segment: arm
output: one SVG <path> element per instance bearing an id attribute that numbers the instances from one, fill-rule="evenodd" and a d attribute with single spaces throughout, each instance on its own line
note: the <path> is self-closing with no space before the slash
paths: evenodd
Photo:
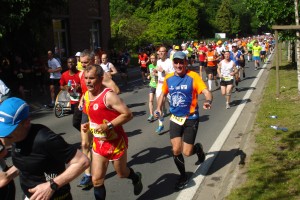
<path id="1" fill-rule="evenodd" d="M 64 172 L 53 179 L 56 184 L 58 184 L 59 189 L 60 188 L 73 180 L 78 176 L 88 167 L 89 167 L 90 163 L 89 159 L 81 152 L 78 149 L 75 155 L 71 160 L 68 167 L 67 168 Z M 31 189 L 29 189 L 29 192 L 33 194 L 30 199 L 50 199 L 54 193 L 55 192 L 51 189 L 49 181 L 44 183 L 40 184 L 35 187 Z"/>
<path id="2" fill-rule="evenodd" d="M 113 75 L 117 74 L 118 73 L 115 67 L 111 62 L 110 65 L 110 74 Z"/>
<path id="3" fill-rule="evenodd" d="M 213 98 L 211 92 L 210 93 L 208 89 L 204 89 L 202 92 L 204 95 L 206 100 L 204 101 L 203 105 L 203 109 L 208 110 L 206 109 L 211 109 L 211 105 Z"/>
<path id="4" fill-rule="evenodd" d="M 0 172 L 0 188 L 4 187 L 6 185 L 12 180 L 19 175 L 19 173 L 18 169 L 14 166 L 10 167 L 6 172 Z"/>
<path id="5" fill-rule="evenodd" d="M 104 73 L 102 83 L 105 87 L 112 89 L 115 93 L 119 94 L 120 93 L 120 89 L 119 88 L 114 81 L 110 78 L 109 77 L 106 73 Z"/>

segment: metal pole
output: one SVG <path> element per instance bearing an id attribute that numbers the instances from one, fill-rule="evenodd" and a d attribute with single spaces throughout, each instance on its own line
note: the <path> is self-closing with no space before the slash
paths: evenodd
<path id="1" fill-rule="evenodd" d="M 279 47 L 278 36 L 278 30 L 275 30 L 275 40 L 276 56 L 276 96 L 278 99 L 280 94 L 279 75 L 279 52 L 280 54 L 279 50 L 278 45 Z"/>

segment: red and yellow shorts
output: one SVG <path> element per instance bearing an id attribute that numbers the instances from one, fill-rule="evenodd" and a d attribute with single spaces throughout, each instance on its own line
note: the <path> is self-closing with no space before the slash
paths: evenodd
<path id="1" fill-rule="evenodd" d="M 128 147 L 128 138 L 123 136 L 124 135 L 120 135 L 117 139 L 111 140 L 101 140 L 100 138 L 94 137 L 93 140 L 93 152 L 102 156 L 108 159 L 109 160 L 117 160 L 121 158 L 125 151 Z"/>

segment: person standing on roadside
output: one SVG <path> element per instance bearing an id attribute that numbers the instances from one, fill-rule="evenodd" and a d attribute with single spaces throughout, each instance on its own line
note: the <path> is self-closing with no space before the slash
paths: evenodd
<path id="1" fill-rule="evenodd" d="M 187 69 L 188 63 L 186 56 L 183 52 L 175 52 L 173 62 L 175 72 L 167 75 L 162 86 L 162 92 L 158 100 L 156 112 L 160 115 L 162 115 L 162 107 L 163 101 L 167 94 L 170 93 L 170 111 L 171 115 L 170 120 L 170 137 L 172 146 L 173 158 L 176 166 L 180 172 L 180 176 L 177 183 L 175 185 L 175 189 L 179 190 L 184 188 L 188 181 L 188 177 L 186 173 L 183 154 L 186 156 L 190 156 L 196 154 L 199 160 L 194 164 L 198 165 L 205 160 L 205 154 L 201 144 L 199 143 L 194 144 L 198 130 L 199 118 L 198 98 L 198 94 L 204 94 L 206 100 L 203 102 L 203 109 L 210 109 L 212 101 L 212 94 L 208 91 L 206 86 L 201 77 L 197 73 Z"/>
<path id="2" fill-rule="evenodd" d="M 134 194 L 139 195 L 143 189 L 141 173 L 137 172 L 135 173 L 132 168 L 127 167 L 127 159 L 128 139 L 122 125 L 131 120 L 133 116 L 132 113 L 126 105 L 116 93 L 102 85 L 102 81 L 104 73 L 102 68 L 98 65 L 89 65 L 85 71 L 85 80 L 88 90 L 84 95 L 85 104 L 84 109 L 89 118 L 89 125 L 88 127 L 93 136 L 92 177 L 94 189 L 94 195 L 96 200 L 104 200 L 106 197 L 106 191 L 104 183 L 106 172 L 108 167 L 109 161 L 113 161 L 113 165 L 119 177 L 131 179 L 134 187 Z"/>
<path id="3" fill-rule="evenodd" d="M 238 70 L 234 61 L 230 59 L 231 52 L 227 51 L 224 54 L 224 59 L 219 63 L 218 68 L 218 74 L 221 80 L 220 84 L 221 88 L 221 93 L 226 99 L 226 109 L 229 109 L 230 107 L 231 94 L 232 92 L 233 86 L 233 82 L 234 76 L 237 72 L 238 74 Z"/>
<path id="4" fill-rule="evenodd" d="M 52 51 L 48 51 L 48 67 L 47 72 L 50 73 L 49 86 L 50 88 L 51 104 L 48 106 L 52 108 L 54 106 L 55 102 L 55 91 L 56 87 L 59 87 L 59 80 L 60 82 L 62 68 L 61 65 L 57 59 L 53 57 L 53 55 Z"/>
<path id="5" fill-rule="evenodd" d="M 75 145 L 68 144 L 59 134 L 56 134 L 47 127 L 40 124 L 32 124 L 29 115 L 29 107 L 27 103 L 21 99 L 13 97 L 6 100 L 0 104 L 0 139 L 5 146 L 12 145 L 12 158 L 13 164 L 20 172 L 20 182 L 22 190 L 26 196 L 26 199 L 38 199 L 53 200 L 57 199 L 72 200 L 72 197 L 69 183 L 84 171 L 90 164 L 88 158 L 79 151 Z"/>

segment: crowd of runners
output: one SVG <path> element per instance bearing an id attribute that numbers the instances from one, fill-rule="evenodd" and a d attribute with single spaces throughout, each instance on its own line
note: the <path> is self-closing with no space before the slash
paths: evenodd
<path id="1" fill-rule="evenodd" d="M 149 51 L 140 50 L 137 63 L 140 67 L 143 84 L 149 83 L 149 116 L 147 120 L 151 122 L 158 118 L 157 134 L 161 134 L 165 127 L 165 117 L 170 113 L 170 137 L 174 162 L 180 173 L 179 179 L 175 184 L 175 190 L 183 189 L 188 182 L 188 178 L 186 174 L 183 155 L 188 156 L 196 154 L 198 159 L 195 164 L 199 165 L 206 159 L 201 143 L 194 144 L 198 128 L 199 116 L 198 95 L 203 94 L 205 98 L 202 109 L 210 109 L 213 101 L 212 91 L 220 88 L 221 93 L 225 98 L 225 110 L 230 108 L 232 89 L 239 91 L 238 85 L 241 79 L 246 77 L 245 63 L 254 60 L 255 66 L 253 70 L 257 70 L 262 62 L 266 62 L 267 55 L 274 47 L 274 41 L 272 37 L 260 36 L 242 39 L 190 42 L 183 42 L 169 47 L 162 45 Z M 63 72 L 60 60 L 55 58 L 52 51 L 48 51 L 48 61 L 46 70 L 49 74 L 50 98 L 50 108 L 55 104 L 55 87 L 70 92 L 73 117 L 72 124 L 81 134 L 81 149 L 84 156 L 90 159 L 91 167 L 84 160 L 84 169 L 78 168 L 76 176 L 85 170 L 84 174 L 78 186 L 84 189 L 94 188 L 95 199 L 105 199 L 106 192 L 104 181 L 109 161 L 113 161 L 114 167 L 120 178 L 127 178 L 132 180 L 135 195 L 139 195 L 143 190 L 142 175 L 127 166 L 127 157 L 128 139 L 122 125 L 132 119 L 132 113 L 123 101 L 117 95 L 120 90 L 113 77 L 120 73 L 125 85 L 128 81 L 127 69 L 130 62 L 130 55 L 125 52 L 119 54 L 118 58 L 110 52 L 84 50 L 67 59 L 67 70 Z M 44 192 L 35 193 L 37 190 L 24 191 L 27 197 L 40 195 L 49 198 L 53 195 L 61 199 L 71 199 L 70 188 L 63 187 L 69 182 L 60 180 L 62 170 L 47 172 L 56 175 L 50 178 L 32 171 L 27 167 L 23 167 L 13 158 L 20 169 L 14 168 L 13 174 L 0 177 L 7 180 L 6 185 L 11 185 L 12 178 L 18 175 L 18 169 L 23 174 L 40 177 L 35 186 L 49 181 L 49 193 Z M 17 127 L 22 125 L 28 129 L 28 135 L 33 134 L 29 121 L 27 126 L 22 122 L 28 120 L 28 111 L 25 110 L 19 121 L 0 135 L 0 140 L 4 145 L 22 141 L 13 139 L 12 135 L 16 136 Z M 5 119 L 9 115 L 19 115 L 21 107 L 7 109 L 7 103 L 1 103 L 0 108 L 0 114 Z M 32 69 L 20 66 L 17 71 L 11 71 L 19 80 L 19 87 L 26 83 L 23 79 Z M 75 150 L 71 151 L 69 146 L 61 145 L 61 151 L 69 150 L 68 154 L 62 154 L 61 161 L 68 161 L 75 159 Z M 5 86 L 5 81 L 1 81 L 1 101 L 6 102 L 9 97 L 9 87 Z M 23 188 L 29 189 L 33 187 L 32 182 L 23 181 Z M 4 73 L 5 65 L 9 65 L 8 60 L 3 58 L 1 72 Z M 195 63 L 199 63 L 199 73 L 191 70 Z M 19 159 L 29 157 L 21 153 L 13 156 Z M 20 100 L 13 99 L 13 102 L 18 102 L 24 108 L 27 104 Z M 0 128 L 7 127 L 6 121 L 2 119 Z M 4 163 L 0 172 L 8 169 Z M 39 153 L 46 154 L 44 150 L 38 149 Z M 28 158 L 34 159 L 35 153 Z M 34 71 L 37 77 L 40 71 Z M 40 163 L 45 161 L 39 157 Z M 6 114 L 7 110 L 14 113 Z"/>

